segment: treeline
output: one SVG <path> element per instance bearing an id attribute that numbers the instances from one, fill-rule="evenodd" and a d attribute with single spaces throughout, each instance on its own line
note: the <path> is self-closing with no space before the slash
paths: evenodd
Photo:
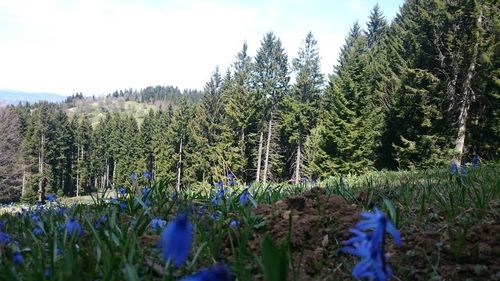
<path id="1" fill-rule="evenodd" d="M 122 114 L 108 114 L 94 129 L 86 117 L 78 116 L 69 121 L 61 105 L 43 103 L 6 109 L 17 118 L 8 118 L 23 140 L 12 153 L 12 169 L 0 169 L 0 189 L 4 194 L 33 198 L 49 191 L 67 195 L 86 193 L 100 187 L 128 185 L 130 171 L 149 171 L 156 178 L 164 179 L 179 188 L 222 180 L 230 173 L 243 182 L 298 181 L 302 178 L 316 178 L 381 169 L 408 169 L 447 165 L 453 160 L 459 165 L 476 153 L 483 159 L 498 159 L 500 151 L 500 77 L 499 58 L 500 10 L 494 1 L 454 0 L 407 0 L 393 22 L 387 23 L 377 6 L 372 11 L 365 29 L 355 22 L 348 35 L 333 73 L 327 78 L 320 70 L 320 56 L 313 33 L 307 34 L 297 55 L 290 60 L 277 36 L 271 31 L 264 36 L 255 57 L 248 56 L 246 42 L 236 56 L 233 66 L 222 74 L 217 67 L 207 82 L 203 93 L 197 99 L 183 93 L 165 109 L 150 111 L 140 126 L 133 117 Z M 159 97 L 152 87 L 147 91 L 116 92 L 112 94 L 143 102 L 152 102 Z M 5 173 L 9 174 L 9 185 L 4 184 Z"/>

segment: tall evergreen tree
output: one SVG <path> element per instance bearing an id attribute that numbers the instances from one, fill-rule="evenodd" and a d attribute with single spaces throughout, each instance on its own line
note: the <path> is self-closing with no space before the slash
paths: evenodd
<path id="1" fill-rule="evenodd" d="M 289 166 L 292 173 L 291 178 L 297 184 L 301 178 L 301 173 L 304 160 L 304 143 L 309 134 L 311 129 L 315 126 L 319 104 L 318 102 L 323 84 L 323 75 L 320 69 L 320 59 L 317 46 L 317 42 L 314 37 L 311 31 L 306 36 L 302 46 L 299 51 L 298 57 L 293 60 L 293 70 L 296 75 L 296 81 L 293 87 L 290 95 L 284 98 L 284 107 L 282 117 L 281 130 L 285 139 L 283 144 L 286 149 L 285 159 L 291 159 Z"/>
<path id="2" fill-rule="evenodd" d="M 248 46 L 244 43 L 242 49 L 236 56 L 236 60 L 233 65 L 234 71 L 233 78 L 228 88 L 223 94 L 226 96 L 225 101 L 225 112 L 227 117 L 227 121 L 233 133 L 232 145 L 230 149 L 239 151 L 239 156 L 236 155 L 231 169 L 234 174 L 246 181 L 250 181 L 255 173 L 250 173 L 256 169 L 255 164 L 255 158 L 257 127 L 259 123 L 259 109 L 262 106 L 258 104 L 259 100 L 255 91 L 252 90 L 250 82 L 251 80 L 252 62 L 251 57 L 247 54 Z"/>
<path id="3" fill-rule="evenodd" d="M 289 84 L 288 57 L 284 50 L 280 39 L 275 36 L 271 31 L 264 36 L 261 46 L 256 55 L 252 76 L 252 82 L 254 90 L 256 90 L 260 100 L 263 105 L 263 119 L 265 123 L 260 124 L 260 132 L 256 181 L 260 181 L 260 162 L 262 154 L 263 140 L 263 136 L 265 131 L 266 140 L 262 176 L 262 181 L 265 183 L 270 175 L 272 175 L 271 171 L 275 169 L 275 174 L 279 175 L 283 167 L 283 161 L 280 156 L 276 141 L 278 139 L 276 135 L 277 122 L 281 119 L 280 115 L 283 99 L 288 92 L 289 88 Z"/>

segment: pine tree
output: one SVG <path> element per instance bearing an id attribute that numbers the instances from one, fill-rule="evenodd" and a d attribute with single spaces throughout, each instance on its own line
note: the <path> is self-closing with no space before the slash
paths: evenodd
<path id="1" fill-rule="evenodd" d="M 281 130 L 285 139 L 283 145 L 286 149 L 285 159 L 293 159 L 289 165 L 292 180 L 297 184 L 301 178 L 301 174 L 303 163 L 304 143 L 311 130 L 316 124 L 317 113 L 319 105 L 318 101 L 319 99 L 323 84 L 323 75 L 320 69 L 320 60 L 317 47 L 317 42 L 314 38 L 313 34 L 309 31 L 297 56 L 293 61 L 293 69 L 296 74 L 296 82 L 293 86 L 291 94 L 284 99 L 284 107 L 282 115 Z"/>
<path id="2" fill-rule="evenodd" d="M 260 126 L 260 136 L 259 141 L 258 162 L 261 159 L 264 133 L 266 138 L 262 177 L 264 184 L 272 173 L 273 168 L 276 175 L 280 175 L 283 168 L 283 161 L 279 153 L 276 141 L 278 138 L 276 134 L 277 123 L 280 119 L 281 110 L 283 99 L 288 92 L 289 88 L 288 57 L 284 51 L 281 41 L 271 31 L 264 36 L 261 46 L 256 55 L 252 76 L 252 85 L 263 105 L 263 120 L 266 120 Z M 256 174 L 260 175 L 260 169 L 258 169 Z M 260 178 L 258 175 L 256 179 L 258 182 Z M 257 167 L 260 167 L 260 163 L 257 163 Z"/>
<path id="3" fill-rule="evenodd" d="M 233 65 L 234 69 L 233 78 L 227 89 L 223 93 L 225 96 L 225 112 L 228 124 L 233 134 L 232 143 L 229 149 L 240 152 L 238 156 L 235 155 L 231 167 L 231 172 L 236 176 L 241 178 L 245 181 L 250 181 L 255 173 L 250 173 L 255 170 L 255 158 L 257 127 L 259 120 L 259 108 L 262 108 L 258 103 L 256 92 L 252 90 L 250 83 L 252 64 L 251 57 L 247 55 L 248 47 L 244 42 L 242 49 L 236 56 L 236 60 Z"/>

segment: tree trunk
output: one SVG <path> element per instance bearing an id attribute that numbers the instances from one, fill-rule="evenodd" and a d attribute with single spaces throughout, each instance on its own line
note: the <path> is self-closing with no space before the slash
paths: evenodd
<path id="1" fill-rule="evenodd" d="M 458 129 L 454 152 L 455 152 L 454 158 L 453 160 L 457 166 L 460 166 L 463 153 L 464 146 L 466 133 L 466 127 L 468 116 L 469 111 L 470 103 L 475 100 L 475 95 L 472 89 L 472 79 L 474 75 L 475 71 L 478 53 L 479 45 L 479 37 L 474 45 L 473 53 L 471 59 L 470 63 L 467 70 L 466 76 L 464 80 L 462 88 L 463 88 L 463 101 L 460 105 L 459 109 L 458 124 Z M 480 14 L 477 21 L 478 26 L 481 24 L 482 10 Z"/>
<path id="2" fill-rule="evenodd" d="M 23 166 L 23 170 L 22 183 L 21 198 L 25 198 L 24 197 L 26 193 L 26 167 L 24 163 Z"/>
<path id="3" fill-rule="evenodd" d="M 113 164 L 112 177 L 111 184 L 112 188 L 115 192 L 116 198 L 118 198 L 118 194 L 117 190 L 115 186 L 115 181 L 116 165 L 116 160 L 115 158 Z"/>
<path id="4" fill-rule="evenodd" d="M 300 177 L 301 158 L 301 146 L 300 141 L 297 148 L 296 157 L 295 170 L 294 179 L 294 183 L 297 184 L 299 183 Z"/>
<path id="5" fill-rule="evenodd" d="M 80 181 L 80 150 L 80 146 L 78 146 L 77 151 L 77 168 L 76 185 L 76 197 L 79 197 Z"/>
<path id="6" fill-rule="evenodd" d="M 105 184 L 104 188 L 107 188 L 109 185 L 109 169 L 110 171 L 109 162 L 109 157 L 106 161 L 106 172 L 104 180 L 104 184 Z"/>
<path id="7" fill-rule="evenodd" d="M 263 181 L 264 185 L 266 183 L 267 179 L 269 164 L 269 159 L 270 149 L 272 134 L 272 119 L 273 117 L 272 112 L 269 120 L 268 131 L 266 148 L 266 152 L 264 164 Z"/>
<path id="8" fill-rule="evenodd" d="M 182 159 L 183 139 L 181 138 L 179 146 L 179 159 L 177 165 L 177 176 L 176 189 L 177 193 L 180 192 L 181 178 L 181 169 Z"/>
<path id="9" fill-rule="evenodd" d="M 259 143 L 258 154 L 257 164 L 256 177 L 256 182 L 259 182 L 260 180 L 260 175 L 262 156 L 262 152 L 263 132 L 261 132 L 260 135 Z"/>
<path id="10" fill-rule="evenodd" d="M 45 198 L 43 182 L 44 182 L 43 166 L 44 158 L 44 136 L 42 133 L 41 139 L 41 143 L 39 155 L 39 172 L 40 176 L 38 190 L 38 201 L 40 202 L 44 202 L 44 196 Z"/>
<path id="11" fill-rule="evenodd" d="M 241 155 L 242 173 L 241 177 L 245 180 L 247 179 L 246 172 L 246 163 L 245 158 L 246 160 L 245 153 L 246 148 L 245 143 L 245 130 L 246 129 L 242 128 L 241 137 L 240 151 Z"/>

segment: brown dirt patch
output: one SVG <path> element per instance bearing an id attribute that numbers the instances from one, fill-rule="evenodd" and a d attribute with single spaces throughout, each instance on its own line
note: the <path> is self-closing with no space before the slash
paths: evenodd
<path id="1" fill-rule="evenodd" d="M 262 216 L 266 226 L 253 233 L 250 249 L 255 252 L 259 252 L 263 235 L 270 234 L 276 242 L 285 239 L 289 230 L 289 217 L 292 219 L 291 237 L 292 263 L 298 280 L 353 280 L 349 272 L 357 259 L 338 252 L 343 242 L 351 236 L 348 230 L 360 220 L 359 214 L 362 207 L 350 203 L 338 196 L 327 196 L 323 189 L 312 189 L 299 196 L 290 197 L 272 204 L 263 204 L 252 210 L 256 214 Z M 411 277 L 411 280 L 500 280 L 500 221 L 498 216 L 490 217 L 470 226 L 465 237 L 464 249 L 459 258 L 454 258 L 450 246 L 450 242 L 444 218 L 440 218 L 423 228 L 417 221 L 400 229 L 403 239 L 403 246 L 395 247 L 389 238 L 387 252 L 397 280 L 405 280 Z M 263 280 L 263 276 L 254 276 L 254 280 Z M 293 274 L 290 268 L 289 280 Z"/>
<path id="2" fill-rule="evenodd" d="M 349 235 L 348 229 L 358 221 L 360 208 L 347 202 L 339 196 L 327 197 L 323 189 L 312 189 L 302 195 L 290 197 L 270 205 L 266 204 L 258 206 L 253 212 L 263 217 L 266 223 L 264 228 L 254 233 L 250 246 L 253 251 L 259 251 L 262 236 L 268 232 L 276 241 L 281 241 L 286 238 L 289 230 L 289 222 L 290 216 L 292 221 L 291 234 L 291 243 L 294 267 L 298 272 L 298 280 L 324 280 L 322 275 L 326 272 L 333 273 L 337 267 L 336 279 L 331 276 L 328 280 L 350 279 L 338 269 L 339 264 L 332 260 L 332 255 L 337 255 L 341 242 L 347 239 Z M 289 276 L 293 276 L 291 270 Z"/>

